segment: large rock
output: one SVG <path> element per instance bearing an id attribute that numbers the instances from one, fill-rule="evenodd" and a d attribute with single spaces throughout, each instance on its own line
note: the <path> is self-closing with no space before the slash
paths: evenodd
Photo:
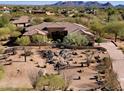
<path id="1" fill-rule="evenodd" d="M 65 59 L 67 59 L 71 57 L 71 51 L 66 49 L 62 49 L 59 54 L 59 55 Z"/>
<path id="2" fill-rule="evenodd" d="M 42 56 L 42 57 L 47 58 L 50 60 L 53 58 L 54 54 L 51 50 L 43 50 L 42 52 L 41 50 Z"/>

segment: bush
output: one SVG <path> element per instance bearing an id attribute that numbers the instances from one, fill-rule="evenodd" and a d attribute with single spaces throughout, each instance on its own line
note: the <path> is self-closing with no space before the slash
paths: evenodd
<path id="1" fill-rule="evenodd" d="M 33 55 L 33 52 L 29 51 L 26 51 L 25 53 L 20 56 L 29 56 Z"/>
<path id="2" fill-rule="evenodd" d="M 63 43 L 66 44 L 73 45 L 80 46 L 84 45 L 82 46 L 87 46 L 89 44 L 89 40 L 86 38 L 87 37 L 78 33 L 72 33 L 68 35 L 64 38 Z"/>
<path id="3" fill-rule="evenodd" d="M 32 37 L 32 41 L 35 43 L 44 43 L 48 42 L 48 40 L 47 36 L 41 35 L 33 35 Z"/>
<path id="4" fill-rule="evenodd" d="M 0 66 L 0 79 L 2 79 L 4 74 L 4 70 L 3 66 Z"/>
<path id="5" fill-rule="evenodd" d="M 46 18 L 42 21 L 47 22 L 53 22 L 55 20 L 53 18 L 49 17 Z"/>
<path id="6" fill-rule="evenodd" d="M 39 78 L 36 84 L 36 89 L 41 90 L 43 90 L 45 86 L 48 86 L 48 90 L 64 90 L 65 84 L 65 82 L 63 78 L 58 75 L 54 75 L 53 74 L 49 75 L 46 75 Z"/>
<path id="7" fill-rule="evenodd" d="M 98 43 L 98 44 L 103 42 L 103 39 L 101 37 L 97 37 L 99 38 L 96 38 L 95 42 Z"/>
<path id="8" fill-rule="evenodd" d="M 27 36 L 22 36 L 21 38 L 17 38 L 16 43 L 19 45 L 25 46 L 30 44 L 30 38 Z"/>
<path id="9" fill-rule="evenodd" d="M 32 23 L 34 25 L 35 25 L 39 24 L 43 22 L 43 19 L 39 17 L 35 17 L 37 18 L 33 18 Z"/>
<path id="10" fill-rule="evenodd" d="M 0 46 L 0 54 L 2 54 L 6 51 L 5 50 L 3 46 Z"/>
<path id="11" fill-rule="evenodd" d="M 11 34 L 11 37 L 17 37 L 21 35 L 21 32 L 17 31 L 13 31 Z"/>

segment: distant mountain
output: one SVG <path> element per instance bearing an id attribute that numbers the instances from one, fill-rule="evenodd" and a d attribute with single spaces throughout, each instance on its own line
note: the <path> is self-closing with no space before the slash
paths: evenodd
<path id="1" fill-rule="evenodd" d="M 110 3 L 108 2 L 104 4 L 101 4 L 101 7 L 104 8 L 115 7 Z"/>
<path id="2" fill-rule="evenodd" d="M 64 1 L 66 2 L 62 1 L 60 1 L 54 4 L 51 5 L 56 6 L 78 6 L 91 7 L 105 8 L 111 7 L 115 7 L 110 3 L 108 2 L 104 4 L 102 4 L 96 1 L 82 2 L 84 1 Z"/>
<path id="3" fill-rule="evenodd" d="M 51 5 L 58 6 L 80 6 L 84 5 L 84 2 L 82 1 L 70 1 L 62 2 L 64 1 L 60 1 L 54 4 Z"/>
<path id="4" fill-rule="evenodd" d="M 100 7 L 102 5 L 96 1 L 92 2 L 94 1 L 90 1 L 85 3 L 84 2 L 84 7 Z"/>
<path id="5" fill-rule="evenodd" d="M 119 5 L 116 6 L 116 8 L 124 8 L 124 5 L 119 4 Z"/>

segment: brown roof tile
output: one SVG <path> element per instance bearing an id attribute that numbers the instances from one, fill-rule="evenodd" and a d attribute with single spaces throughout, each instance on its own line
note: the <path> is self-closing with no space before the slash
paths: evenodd
<path id="1" fill-rule="evenodd" d="M 54 28 L 53 27 L 57 28 L 60 27 L 64 27 L 65 29 L 66 30 L 70 33 L 74 32 L 79 31 L 85 34 L 89 35 L 94 36 L 90 31 L 89 33 L 89 29 L 84 26 L 74 23 L 64 22 L 44 22 L 38 25 L 36 25 L 26 28 L 26 31 L 29 32 L 33 30 L 34 29 L 38 29 L 42 31 L 45 27 L 52 28 L 50 27 Z"/>

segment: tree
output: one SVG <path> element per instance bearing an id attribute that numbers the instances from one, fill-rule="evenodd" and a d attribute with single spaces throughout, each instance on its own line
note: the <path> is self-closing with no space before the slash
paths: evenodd
<path id="1" fill-rule="evenodd" d="M 30 44 L 30 38 L 27 36 L 22 36 L 21 38 L 17 38 L 16 42 L 18 45 L 25 46 Z M 26 63 L 26 51 L 25 47 L 23 47 L 24 51 L 24 55 L 25 61 Z"/>
<path id="2" fill-rule="evenodd" d="M 4 27 L 5 25 L 9 23 L 10 17 L 7 15 L 5 14 L 1 16 L 0 19 L 0 27 Z"/>
<path id="3" fill-rule="evenodd" d="M 6 23 L 6 28 L 7 26 L 10 30 L 11 31 L 16 31 L 17 28 L 16 25 L 9 23 L 7 25 Z"/>
<path id="4" fill-rule="evenodd" d="M 73 45 L 80 46 L 84 45 L 85 46 L 89 44 L 89 41 L 86 37 L 86 36 L 79 34 L 81 33 L 75 32 L 73 33 L 72 33 L 68 35 L 64 38 L 63 43 L 66 44 Z"/>
<path id="5" fill-rule="evenodd" d="M 11 31 L 10 30 L 8 27 L 3 27 L 1 28 L 0 29 L 0 40 L 4 40 L 9 39 L 7 38 L 11 35 L 9 35 Z"/>
<path id="6" fill-rule="evenodd" d="M 122 29 L 120 30 L 122 31 L 119 31 L 118 35 L 121 40 L 124 40 L 124 28 Z"/>
<path id="7" fill-rule="evenodd" d="M 39 45 L 39 49 L 40 47 L 40 43 L 46 43 L 48 40 L 47 36 L 41 35 L 34 35 L 33 34 L 32 39 L 34 43 L 38 43 Z"/>
<path id="8" fill-rule="evenodd" d="M 94 21 L 94 23 L 93 21 L 90 28 L 92 28 L 90 29 L 94 31 L 97 36 L 98 34 L 98 38 L 99 37 L 103 36 L 104 32 L 103 27 L 104 29 L 104 25 L 102 24 L 98 21 Z"/>
<path id="9" fill-rule="evenodd" d="M 124 27 L 124 22 L 120 21 L 116 21 L 109 23 L 105 26 L 104 30 L 105 29 L 107 33 L 111 33 L 115 35 L 115 43 L 116 41 L 118 36 L 121 31 L 123 31 Z"/>
<path id="10" fill-rule="evenodd" d="M 107 13 L 108 19 L 107 17 L 108 23 L 110 21 L 110 17 L 114 14 L 115 14 L 115 10 L 113 8 L 109 8 L 107 9 Z"/>

